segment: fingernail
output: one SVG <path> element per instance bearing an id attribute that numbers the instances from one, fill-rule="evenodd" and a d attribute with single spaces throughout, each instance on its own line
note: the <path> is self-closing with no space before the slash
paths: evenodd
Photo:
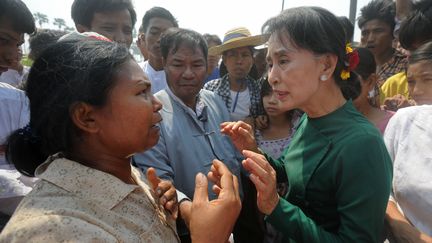
<path id="1" fill-rule="evenodd" d="M 161 199 L 161 203 L 163 206 L 166 202 L 166 199 L 167 198 L 163 197 Z"/>
<path id="2" fill-rule="evenodd" d="M 200 183 L 204 183 L 205 179 L 205 178 L 204 174 L 200 173 L 198 173 L 196 180 L 196 182 L 202 184 Z"/>
<path id="3" fill-rule="evenodd" d="M 157 190 L 156 188 L 156 193 L 159 197 L 162 193 L 162 192 L 160 188 L 159 188 Z"/>

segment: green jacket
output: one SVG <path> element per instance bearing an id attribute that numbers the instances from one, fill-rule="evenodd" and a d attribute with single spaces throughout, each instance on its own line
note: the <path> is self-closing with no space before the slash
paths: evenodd
<path id="1" fill-rule="evenodd" d="M 277 172 L 278 181 L 289 181 L 289 192 L 281 199 L 272 213 L 266 217 L 267 221 L 284 234 L 284 242 L 379 242 L 392 181 L 392 163 L 380 134 L 376 128 L 352 106 L 353 102 L 349 101 L 339 109 L 323 117 L 317 118 L 308 118 L 305 114 L 289 147 L 277 161 L 266 156 Z"/>

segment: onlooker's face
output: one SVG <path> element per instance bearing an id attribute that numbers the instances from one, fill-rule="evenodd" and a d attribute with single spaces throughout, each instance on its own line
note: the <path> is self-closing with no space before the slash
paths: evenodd
<path id="1" fill-rule="evenodd" d="M 112 40 L 112 41 L 125 44 L 128 48 L 131 46 L 132 40 L 132 22 L 129 10 L 125 9 L 120 11 L 100 12 L 95 13 L 92 20 L 90 29 L 84 31 L 92 31 L 100 34 Z"/>
<path id="2" fill-rule="evenodd" d="M 151 86 L 150 82 L 137 63 L 133 60 L 130 60 L 120 67 L 114 86 L 110 92 L 106 104 L 100 108 L 95 108 L 94 115 L 94 120 L 99 126 L 99 139 L 110 153 L 127 157 L 136 152 L 145 150 L 153 146 L 158 142 L 159 136 L 159 128 L 157 125 L 162 119 L 158 111 L 161 109 L 162 105 L 151 93 Z"/>
<path id="3" fill-rule="evenodd" d="M 260 77 L 266 72 L 267 68 L 266 56 L 267 50 L 265 49 L 260 49 L 254 53 L 254 63 L 257 69 L 258 75 Z"/>
<path id="4" fill-rule="evenodd" d="M 270 93 L 262 97 L 262 100 L 264 108 L 266 112 L 269 117 L 275 117 L 281 115 L 282 115 L 287 111 L 282 110 L 280 106 L 280 102 L 273 94 L 273 92 L 270 92 Z"/>
<path id="5" fill-rule="evenodd" d="M 233 49 L 226 51 L 223 55 L 223 61 L 227 69 L 230 79 L 237 80 L 242 80 L 246 78 L 252 67 L 253 63 L 253 55 L 249 47 L 241 47 Z"/>
<path id="6" fill-rule="evenodd" d="M 218 55 L 211 55 L 209 54 L 207 59 L 208 61 L 208 66 L 210 70 L 213 70 L 219 63 L 220 57 L 222 56 Z M 215 42 L 210 41 L 208 44 L 208 48 L 211 49 L 209 48 L 219 45 Z"/>
<path id="7" fill-rule="evenodd" d="M 187 45 L 181 45 L 174 54 L 171 49 L 164 63 L 164 68 L 166 73 L 168 85 L 174 94 L 183 101 L 186 105 L 191 106 L 195 105 L 195 98 L 201 89 L 207 72 L 206 61 L 203 51 L 198 47 L 192 48 Z"/>
<path id="8" fill-rule="evenodd" d="M 172 22 L 168 20 L 163 18 L 156 17 L 150 19 L 148 27 L 145 33 L 145 44 L 149 55 L 149 59 L 157 59 L 161 60 L 162 58 L 160 47 L 160 35 L 168 29 L 174 26 Z"/>
<path id="9" fill-rule="evenodd" d="M 369 93 L 374 87 L 376 83 L 377 79 L 377 75 L 374 73 L 373 72 L 365 81 L 359 74 L 358 77 L 360 80 L 361 87 L 361 91 L 359 95 L 353 102 L 355 106 L 357 109 L 361 107 L 362 105 L 367 104 L 368 104 L 368 99 Z"/>
<path id="10" fill-rule="evenodd" d="M 140 50 L 140 51 L 146 61 L 148 58 L 148 52 L 146 48 L 145 41 L 145 35 L 142 33 L 141 32 L 138 36 L 138 37 L 136 41 L 137 46 Z"/>
<path id="11" fill-rule="evenodd" d="M 7 19 L 2 18 L 0 21 L 0 74 L 6 71 L 13 66 L 18 62 L 19 50 L 19 46 L 24 43 L 24 34 L 15 31 L 12 26 L 12 23 Z"/>
<path id="12" fill-rule="evenodd" d="M 367 22 L 362 26 L 361 31 L 361 43 L 362 47 L 366 47 L 373 53 L 375 57 L 380 56 L 392 49 L 393 38 L 393 34 L 390 26 L 386 23 L 378 19 L 374 19 Z"/>
<path id="13" fill-rule="evenodd" d="M 432 61 L 421 61 L 416 63 L 408 65 L 407 75 L 409 92 L 410 96 L 414 99 L 417 105 L 432 104 Z"/>
<path id="14" fill-rule="evenodd" d="M 323 65 L 321 61 L 322 57 L 318 57 L 310 51 L 298 47 L 291 43 L 290 39 L 284 34 L 275 33 L 270 36 L 268 44 L 267 62 L 269 66 L 268 71 L 268 77 L 269 83 L 272 87 L 274 96 L 280 101 L 281 108 L 284 112 L 296 108 L 306 108 L 311 104 L 312 100 L 316 95 L 320 88 L 320 83 L 319 78 L 321 74 Z M 331 82 L 329 80 L 324 82 Z"/>

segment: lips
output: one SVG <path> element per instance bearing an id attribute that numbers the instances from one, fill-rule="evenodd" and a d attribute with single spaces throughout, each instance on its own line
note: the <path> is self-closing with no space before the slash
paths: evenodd
<path id="1" fill-rule="evenodd" d="M 281 100 L 282 99 L 286 97 L 287 95 L 288 97 L 289 92 L 284 91 L 274 90 L 273 93 L 273 95 L 275 95 L 277 99 Z"/>

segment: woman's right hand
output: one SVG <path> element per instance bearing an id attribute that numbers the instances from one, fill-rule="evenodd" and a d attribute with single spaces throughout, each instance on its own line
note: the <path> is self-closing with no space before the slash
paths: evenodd
<path id="1" fill-rule="evenodd" d="M 244 150 L 250 150 L 259 153 L 255 138 L 254 137 L 254 132 L 251 125 L 248 124 L 243 121 L 238 121 L 236 122 L 225 122 L 221 124 L 221 133 L 222 133 L 230 137 L 237 150 L 241 152 Z"/>

